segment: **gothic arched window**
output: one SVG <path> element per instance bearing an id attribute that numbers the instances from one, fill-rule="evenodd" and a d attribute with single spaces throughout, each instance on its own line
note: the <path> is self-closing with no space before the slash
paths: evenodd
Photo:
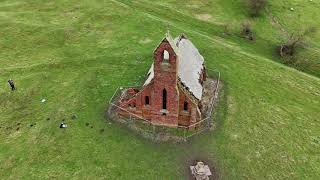
<path id="1" fill-rule="evenodd" d="M 188 111 L 188 102 L 185 101 L 184 104 L 184 111 Z"/>
<path id="2" fill-rule="evenodd" d="M 166 50 L 164 50 L 163 55 L 163 62 L 168 63 L 169 62 L 169 58 L 170 56 L 168 51 Z"/>
<path id="3" fill-rule="evenodd" d="M 149 105 L 150 104 L 149 100 L 149 96 L 145 96 L 145 105 Z"/>
<path id="4" fill-rule="evenodd" d="M 167 93 L 166 89 L 163 89 L 162 94 L 162 109 L 166 109 L 165 110 L 167 109 Z"/>

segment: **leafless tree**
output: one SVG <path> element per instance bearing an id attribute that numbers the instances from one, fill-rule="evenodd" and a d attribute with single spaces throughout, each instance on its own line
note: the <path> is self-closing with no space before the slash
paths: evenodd
<path id="1" fill-rule="evenodd" d="M 300 48 L 303 48 L 307 46 L 306 40 L 305 40 L 307 36 L 309 36 L 315 33 L 318 30 L 314 27 L 311 27 L 299 33 L 292 33 L 288 39 L 287 42 L 283 43 L 279 46 L 278 45 L 277 50 L 280 56 L 285 59 L 285 61 L 290 63 L 293 59 L 291 58 L 295 55 L 296 51 Z"/>

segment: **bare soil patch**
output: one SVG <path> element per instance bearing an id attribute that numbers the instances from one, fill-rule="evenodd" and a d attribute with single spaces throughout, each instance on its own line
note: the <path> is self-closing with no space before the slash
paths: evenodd
<path id="1" fill-rule="evenodd" d="M 195 17 L 200 20 L 210 22 L 212 19 L 213 18 L 212 15 L 208 14 L 196 14 Z"/>

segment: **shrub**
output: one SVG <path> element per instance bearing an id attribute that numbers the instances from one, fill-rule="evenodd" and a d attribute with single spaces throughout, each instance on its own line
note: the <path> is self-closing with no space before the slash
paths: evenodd
<path id="1" fill-rule="evenodd" d="M 292 33 L 291 35 L 285 43 L 283 43 L 277 47 L 277 51 L 280 56 L 284 59 L 285 63 L 294 63 L 295 61 L 295 60 L 294 56 L 299 48 L 303 48 L 307 46 L 307 44 L 305 40 L 306 37 L 315 33 L 316 32 L 316 28 L 312 27 L 301 32 L 303 33 Z"/>
<path id="2" fill-rule="evenodd" d="M 241 28 L 241 37 L 243 37 L 252 41 L 255 39 L 254 36 L 253 30 L 252 29 L 250 23 L 246 22 L 244 23 L 242 23 Z"/>
<path id="3" fill-rule="evenodd" d="M 265 8 L 267 4 L 267 0 L 247 0 L 247 3 L 250 16 L 255 17 L 260 16 L 262 12 Z"/>

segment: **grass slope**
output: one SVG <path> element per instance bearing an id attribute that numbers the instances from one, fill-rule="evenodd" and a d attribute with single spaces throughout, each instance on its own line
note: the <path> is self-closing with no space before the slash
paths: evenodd
<path id="1" fill-rule="evenodd" d="M 276 44 L 278 30 L 274 30 L 269 19 L 265 17 L 254 21 L 262 39 L 253 44 L 234 36 L 228 37 L 220 36 L 223 31 L 221 24 L 227 21 L 236 23 L 246 18 L 245 12 L 241 10 L 242 5 L 237 1 L 193 1 L 189 5 L 179 1 L 160 1 L 156 3 L 149 1 L 104 1 L 80 0 L 34 1 L 11 0 L 0 2 L 0 83 L 0 139 L 0 179 L 106 179 L 185 179 L 187 168 L 184 164 L 190 159 L 203 156 L 212 161 L 217 166 L 221 179 L 318 179 L 320 170 L 319 156 L 320 138 L 319 124 L 320 108 L 320 79 L 287 67 L 279 63 L 272 53 L 272 44 Z M 188 35 L 204 55 L 208 67 L 219 70 L 222 74 L 225 90 L 221 97 L 217 130 L 192 139 L 189 144 L 154 144 L 135 136 L 130 132 L 104 119 L 104 110 L 115 89 L 119 86 L 141 83 L 152 61 L 152 51 L 161 39 L 168 24 L 173 35 L 184 32 Z M 286 18 L 285 14 L 280 14 L 281 4 L 273 1 L 273 5 L 269 7 L 279 19 Z M 18 86 L 18 91 L 13 93 L 9 92 L 6 82 L 8 78 L 13 78 Z M 62 119 L 66 119 L 69 128 L 63 130 L 58 128 Z M 305 6 L 310 11 L 318 10 L 318 6 Z M 77 121 L 70 118 L 74 112 L 78 117 Z M 47 98 L 47 103 L 40 103 L 41 98 Z M 314 39 L 315 46 L 319 45 L 319 41 Z M 37 123 L 33 128 L 29 125 L 33 123 Z"/>

